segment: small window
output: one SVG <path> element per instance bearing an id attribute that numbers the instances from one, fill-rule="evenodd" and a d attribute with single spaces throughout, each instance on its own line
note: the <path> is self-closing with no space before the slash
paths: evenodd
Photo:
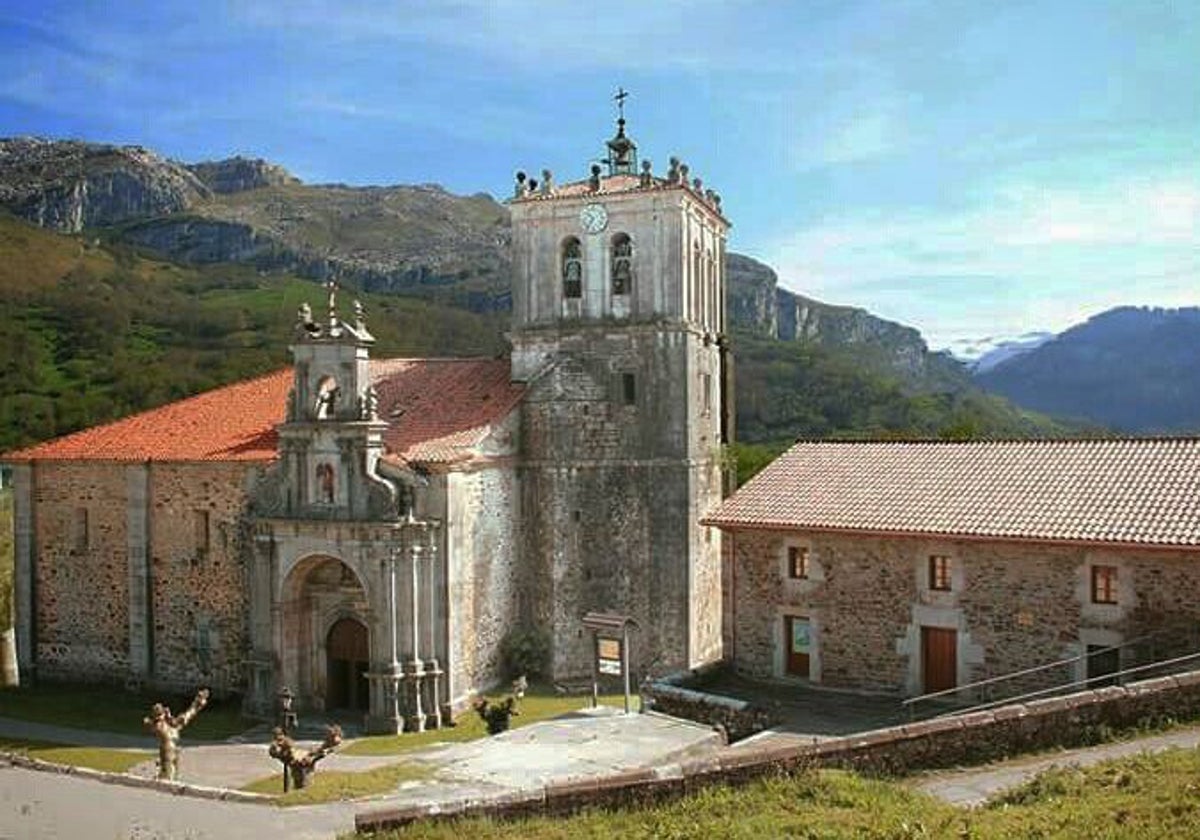
<path id="1" fill-rule="evenodd" d="M 626 295 L 631 292 L 632 280 L 632 259 L 633 255 L 632 242 L 628 235 L 622 233 L 616 235 L 612 241 L 611 268 L 612 295 Z"/>
<path id="2" fill-rule="evenodd" d="M 1117 580 L 1118 570 L 1115 566 L 1097 565 L 1092 567 L 1091 574 L 1091 599 L 1094 604 L 1117 604 Z"/>
<path id="3" fill-rule="evenodd" d="M 75 551 L 86 551 L 89 547 L 90 543 L 89 524 L 89 510 L 85 507 L 80 507 L 75 509 L 72 531 L 72 540 Z"/>
<path id="4" fill-rule="evenodd" d="M 197 560 L 202 560 L 208 556 L 210 545 L 210 525 L 209 510 L 194 510 L 193 515 L 194 542 Z"/>
<path id="5" fill-rule="evenodd" d="M 569 237 L 562 244 L 562 262 L 563 296 L 568 299 L 578 299 L 582 297 L 582 247 L 580 241 L 574 237 Z"/>
<path id="6" fill-rule="evenodd" d="M 809 549 L 805 547 L 793 546 L 789 546 L 787 550 L 788 574 L 791 579 L 808 579 L 809 575 Z"/>
<path id="7" fill-rule="evenodd" d="M 711 414 L 712 390 L 712 378 L 710 373 L 703 373 L 701 376 L 701 415 L 706 416 Z"/>
<path id="8" fill-rule="evenodd" d="M 637 398 L 636 387 L 636 378 L 634 373 L 627 372 L 622 374 L 622 391 L 624 404 L 630 406 L 636 405 Z"/>
<path id="9" fill-rule="evenodd" d="M 930 555 L 928 569 L 928 588 L 937 591 L 950 591 L 952 587 L 951 580 L 951 567 L 950 558 L 945 555 Z"/>

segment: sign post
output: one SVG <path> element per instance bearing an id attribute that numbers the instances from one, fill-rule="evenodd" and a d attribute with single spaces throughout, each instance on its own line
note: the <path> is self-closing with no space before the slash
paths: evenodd
<path id="1" fill-rule="evenodd" d="M 600 676 L 623 677 L 625 714 L 630 713 L 631 697 L 631 679 L 629 637 L 630 627 L 637 629 L 637 624 L 631 617 L 614 614 L 591 612 L 584 616 L 583 623 L 586 628 L 592 631 L 594 644 L 592 702 L 593 708 L 598 705 Z"/>

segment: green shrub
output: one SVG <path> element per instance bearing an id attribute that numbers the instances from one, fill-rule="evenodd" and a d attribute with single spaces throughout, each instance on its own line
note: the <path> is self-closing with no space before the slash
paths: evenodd
<path id="1" fill-rule="evenodd" d="M 501 643 L 501 655 L 502 665 L 508 678 L 513 679 L 523 675 L 532 680 L 547 676 L 549 669 L 551 643 L 549 634 L 542 630 L 526 626 L 521 626 L 511 629 Z"/>

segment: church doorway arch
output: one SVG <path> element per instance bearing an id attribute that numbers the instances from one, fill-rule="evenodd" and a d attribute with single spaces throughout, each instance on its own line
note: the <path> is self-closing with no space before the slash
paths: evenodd
<path id="1" fill-rule="evenodd" d="M 280 685 L 291 687 L 298 697 L 300 708 L 320 711 L 368 709 L 368 694 L 362 674 L 370 669 L 370 612 L 365 587 L 352 567 L 338 558 L 327 555 L 314 555 L 301 560 L 289 573 L 283 585 L 280 636 L 282 643 Z"/>
<path id="2" fill-rule="evenodd" d="M 326 709 L 339 710 L 367 711 L 369 699 L 367 679 L 365 675 L 369 667 L 368 632 L 366 626 L 354 618 L 346 617 L 337 620 L 329 630 L 326 641 L 327 678 L 326 683 Z"/>

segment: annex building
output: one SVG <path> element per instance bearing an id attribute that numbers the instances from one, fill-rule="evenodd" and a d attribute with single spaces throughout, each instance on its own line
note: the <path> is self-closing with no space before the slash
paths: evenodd
<path id="1" fill-rule="evenodd" d="M 675 161 L 663 177 L 639 158 L 621 120 L 601 165 L 583 181 L 555 185 L 547 172 L 539 184 L 519 173 L 513 199 L 513 314 L 510 359 L 374 359 L 366 312 L 339 299 L 333 286 L 316 315 L 306 304 L 298 314 L 290 368 L 3 456 L 14 476 L 18 658 L 24 674 L 244 693 L 249 710 L 268 715 L 282 686 L 292 688 L 302 709 L 363 711 L 374 732 L 436 726 L 500 677 L 501 644 L 512 633 L 535 633 L 549 640 L 552 677 L 566 682 L 590 676 L 594 652 L 580 620 L 589 611 L 620 612 L 636 619 L 633 660 L 639 667 L 685 668 L 722 656 L 721 533 L 699 522 L 723 497 L 722 447 L 729 425 L 724 305 L 726 220 L 717 197 Z"/>
<path id="2" fill-rule="evenodd" d="M 1200 439 L 940 442 L 798 442 L 703 520 L 722 529 L 732 558 L 727 585 L 728 652 L 739 671 L 755 677 L 798 681 L 822 686 L 915 696 L 1017 674 L 983 688 L 1000 696 L 1091 678 L 1094 687 L 1115 671 L 1200 651 Z"/>

